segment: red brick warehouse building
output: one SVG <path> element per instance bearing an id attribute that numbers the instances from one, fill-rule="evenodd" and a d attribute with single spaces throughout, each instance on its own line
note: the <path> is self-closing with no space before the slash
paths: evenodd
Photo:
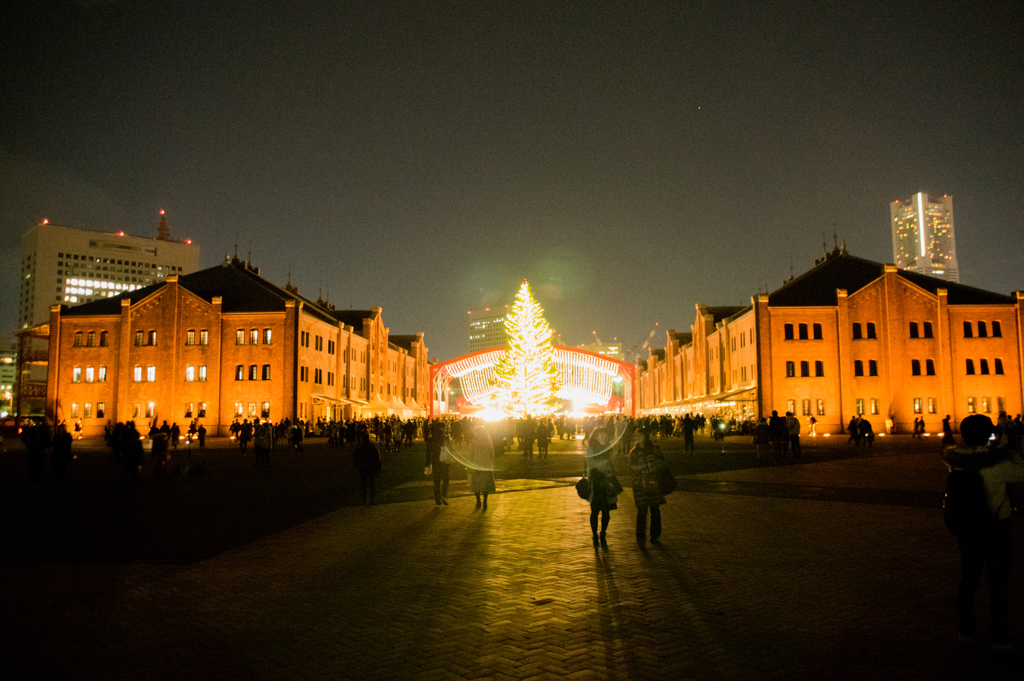
<path id="1" fill-rule="evenodd" d="M 404 417 L 424 415 L 430 394 L 428 359 L 423 334 L 391 335 L 378 306 L 367 310 L 336 310 L 326 302 L 306 300 L 291 285 L 281 288 L 260 277 L 258 269 L 236 259 L 212 268 L 180 276 L 128 293 L 71 308 L 53 305 L 48 326 L 25 331 L 49 337 L 47 416 L 54 421 L 82 422 L 85 435 L 101 434 L 108 421 L 163 421 L 185 423 L 197 417 L 212 434 L 225 434 L 234 419 L 268 418 L 274 421 L 394 414 Z"/>
<path id="2" fill-rule="evenodd" d="M 928 431 L 937 432 L 945 415 L 950 414 L 955 425 L 969 414 L 1008 412 L 1011 416 L 1024 411 L 1024 293 L 998 294 L 855 257 L 838 248 L 815 263 L 815 267 L 771 293 L 756 295 L 748 307 L 709 307 L 698 303 L 696 320 L 688 333 L 668 332 L 665 348 L 653 349 L 639 367 L 637 393 L 641 413 L 700 412 L 744 419 L 791 410 L 806 423 L 814 416 L 818 433 L 838 433 L 855 414 L 865 415 L 880 431 L 890 414 L 899 432 L 909 432 L 915 418 L 924 418 Z"/>

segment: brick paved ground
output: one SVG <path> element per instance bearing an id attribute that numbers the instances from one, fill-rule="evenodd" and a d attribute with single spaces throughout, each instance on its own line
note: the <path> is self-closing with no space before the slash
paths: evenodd
<path id="1" fill-rule="evenodd" d="M 666 507 L 663 543 L 640 549 L 633 539 L 633 506 L 628 489 L 611 521 L 608 550 L 591 547 L 587 507 L 558 476 L 503 480 L 486 514 L 474 510 L 472 496 L 458 496 L 438 511 L 424 486 L 414 480 L 389 489 L 376 507 L 349 506 L 197 562 L 6 562 L 0 565 L 5 607 L 2 659 L 15 678 L 198 678 L 203 679 L 390 678 L 873 679 L 1022 678 L 1020 654 L 997 658 L 983 649 L 958 649 L 950 607 L 957 569 L 956 550 L 935 505 L 943 478 L 932 451 L 894 448 L 856 459 L 822 456 L 808 463 L 685 475 Z M 1018 645 L 1024 632 L 1021 541 L 1017 542 L 1011 627 Z"/>

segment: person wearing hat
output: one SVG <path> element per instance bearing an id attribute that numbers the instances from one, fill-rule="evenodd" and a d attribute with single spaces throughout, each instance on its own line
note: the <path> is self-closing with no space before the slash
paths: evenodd
<path id="1" fill-rule="evenodd" d="M 956 601 L 959 629 L 959 638 L 962 643 L 972 642 L 977 635 L 974 614 L 974 602 L 983 569 L 987 569 L 987 582 L 989 587 L 991 611 L 991 632 L 990 647 L 997 652 L 1009 652 L 1011 648 L 1008 636 L 1008 594 L 1012 552 L 1012 538 L 1010 530 L 1011 507 L 1007 491 L 1007 484 L 1024 481 L 1024 461 L 1019 452 L 988 444 L 995 430 L 992 420 L 980 413 L 966 418 L 959 424 L 964 447 L 946 449 L 942 457 L 951 470 L 977 470 L 981 477 L 992 522 L 978 531 L 958 536 L 961 561 L 961 574 Z"/>

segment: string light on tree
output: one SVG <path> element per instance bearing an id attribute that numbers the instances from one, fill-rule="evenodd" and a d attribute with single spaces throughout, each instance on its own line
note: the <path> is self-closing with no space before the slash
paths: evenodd
<path id="1" fill-rule="evenodd" d="M 554 349 L 551 344 L 552 332 L 543 315 L 543 310 L 533 298 L 528 283 L 524 280 L 511 310 L 506 317 L 505 324 L 508 339 L 506 351 L 494 367 L 495 376 L 494 383 L 498 405 L 508 415 L 519 418 L 529 415 L 541 417 L 556 412 L 559 406 L 556 394 L 559 389 Z"/>

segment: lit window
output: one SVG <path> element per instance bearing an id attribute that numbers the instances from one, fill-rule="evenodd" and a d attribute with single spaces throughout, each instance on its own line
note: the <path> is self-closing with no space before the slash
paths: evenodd
<path id="1" fill-rule="evenodd" d="M 922 398 L 914 398 L 913 403 L 913 409 L 915 414 L 922 414 Z"/>
<path id="2" fill-rule="evenodd" d="M 95 344 L 95 331 L 91 331 L 87 333 L 86 343 L 86 347 L 93 347 Z"/>
<path id="3" fill-rule="evenodd" d="M 140 346 L 144 345 L 145 339 L 145 335 L 144 331 L 138 330 L 135 335 L 135 345 Z"/>
<path id="4" fill-rule="evenodd" d="M 786 361 L 786 377 L 795 377 L 795 363 L 792 361 Z"/>
<path id="5" fill-rule="evenodd" d="M 207 381 L 207 365 L 199 365 L 198 370 L 198 381 Z"/>
<path id="6" fill-rule="evenodd" d="M 238 381 L 244 380 L 245 376 L 244 374 L 245 370 L 245 366 L 240 364 L 236 365 L 235 380 Z"/>
<path id="7" fill-rule="evenodd" d="M 74 333 L 74 339 L 73 343 L 74 347 L 81 347 L 82 345 L 83 333 L 80 331 Z"/>
<path id="8" fill-rule="evenodd" d="M 96 408 L 96 418 L 105 418 L 105 402 L 98 402 Z"/>
<path id="9" fill-rule="evenodd" d="M 98 370 L 98 382 L 105 382 L 107 377 L 107 370 L 106 366 L 100 366 Z"/>
<path id="10" fill-rule="evenodd" d="M 262 366 L 262 380 L 270 380 L 271 369 L 271 365 L 266 364 Z"/>
<path id="11" fill-rule="evenodd" d="M 856 398 L 856 413 L 862 417 L 864 413 L 864 400 L 861 398 Z"/>
<path id="12" fill-rule="evenodd" d="M 94 381 L 95 377 L 94 367 L 90 366 L 86 367 L 85 376 L 85 380 L 88 384 Z"/>
<path id="13" fill-rule="evenodd" d="M 271 344 L 272 336 L 272 330 L 269 328 L 265 328 L 263 331 L 263 344 L 267 345 Z"/>
<path id="14" fill-rule="evenodd" d="M 871 398 L 870 403 L 870 414 L 875 415 L 879 413 L 878 398 Z"/>
<path id="15" fill-rule="evenodd" d="M 235 402 L 235 418 L 239 418 L 243 416 L 243 402 Z"/>
<path id="16" fill-rule="evenodd" d="M 189 329 L 186 334 L 186 345 L 190 346 L 195 345 L 195 329 Z"/>
<path id="17" fill-rule="evenodd" d="M 972 414 L 976 413 L 976 406 L 974 397 L 968 397 L 968 413 Z"/>
<path id="18" fill-rule="evenodd" d="M 195 381 L 195 367 L 192 365 L 187 365 L 185 372 L 185 381 Z"/>
<path id="19" fill-rule="evenodd" d="M 802 409 L 802 415 L 807 416 L 811 415 L 811 403 L 810 399 L 803 399 L 801 403 Z"/>
<path id="20" fill-rule="evenodd" d="M 200 331 L 199 340 L 200 345 L 209 345 L 209 331 L 204 329 Z"/>
<path id="21" fill-rule="evenodd" d="M 258 379 L 258 368 L 255 364 L 249 366 L 249 370 L 248 379 L 254 381 Z"/>
<path id="22" fill-rule="evenodd" d="M 254 328 L 250 330 L 250 344 L 254 345 L 258 344 L 259 340 L 259 330 Z"/>
<path id="23" fill-rule="evenodd" d="M 236 345 L 245 345 L 245 329 L 238 329 L 236 332 Z"/>
<path id="24" fill-rule="evenodd" d="M 937 410 L 936 398 L 932 397 L 928 397 L 928 414 L 936 414 Z"/>
<path id="25" fill-rule="evenodd" d="M 73 382 L 77 383 L 81 381 L 82 375 L 82 371 L 81 367 L 73 367 Z"/>
<path id="26" fill-rule="evenodd" d="M 148 402 L 146 406 L 146 418 L 153 418 L 155 414 L 155 402 Z"/>
<path id="27" fill-rule="evenodd" d="M 157 332 L 154 330 L 150 330 L 148 334 L 148 345 L 152 346 L 156 346 L 156 336 Z"/>
<path id="28" fill-rule="evenodd" d="M 92 403 L 85 403 L 84 407 L 83 418 L 92 418 L 92 410 L 93 406 Z"/>
<path id="29" fill-rule="evenodd" d="M 108 331 L 100 331 L 99 346 L 102 347 L 108 347 Z"/>
<path id="30" fill-rule="evenodd" d="M 79 410 L 79 403 L 72 403 L 71 408 L 71 418 L 76 419 L 80 417 Z"/>
<path id="31" fill-rule="evenodd" d="M 141 366 L 135 366 L 133 369 L 133 380 L 136 382 L 140 382 L 143 380 L 142 377 L 143 375 Z"/>
<path id="32" fill-rule="evenodd" d="M 152 365 L 147 367 L 147 381 L 151 382 L 155 382 L 156 367 Z"/>

